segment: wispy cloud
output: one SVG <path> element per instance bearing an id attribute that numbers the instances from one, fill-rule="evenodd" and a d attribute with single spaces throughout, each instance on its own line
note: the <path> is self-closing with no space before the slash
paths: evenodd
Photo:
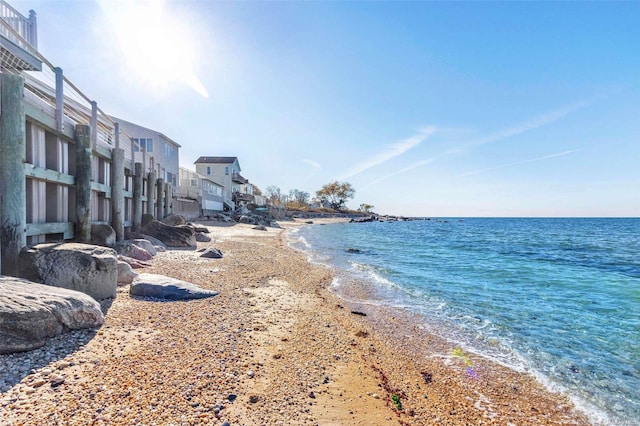
<path id="1" fill-rule="evenodd" d="M 309 159 L 302 159 L 301 161 L 306 164 L 310 166 L 315 170 L 313 171 L 318 171 L 322 168 L 320 164 L 317 162 L 313 160 Z"/>
<path id="2" fill-rule="evenodd" d="M 526 121 L 500 130 L 465 144 L 466 147 L 473 147 L 491 143 L 510 138 L 535 129 L 539 128 L 557 121 L 573 112 L 590 106 L 593 102 L 591 101 L 580 101 L 543 114 Z"/>
<path id="3" fill-rule="evenodd" d="M 499 169 L 511 167 L 518 165 L 529 163 L 536 162 L 567 155 L 577 152 L 581 151 L 581 148 L 576 150 L 570 150 L 552 154 L 544 156 L 531 159 L 514 162 L 497 166 L 485 168 L 465 173 L 458 177 L 465 177 Z"/>
<path id="4" fill-rule="evenodd" d="M 366 170 L 386 162 L 392 159 L 402 155 L 411 149 L 417 146 L 425 140 L 437 130 L 434 126 L 429 126 L 420 130 L 417 134 L 413 135 L 406 139 L 390 145 L 387 150 L 376 155 L 356 165 L 343 175 L 336 179 L 340 181 L 359 174 Z"/>
<path id="5" fill-rule="evenodd" d="M 427 158 L 429 159 L 422 160 L 414 163 L 393 173 L 388 174 L 372 181 L 368 182 L 365 186 L 366 187 L 373 185 L 390 178 L 410 171 L 424 166 L 429 164 L 436 160 L 434 158 Z"/>

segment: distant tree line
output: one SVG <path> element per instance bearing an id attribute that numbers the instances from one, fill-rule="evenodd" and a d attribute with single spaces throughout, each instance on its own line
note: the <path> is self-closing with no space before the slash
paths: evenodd
<path id="1" fill-rule="evenodd" d="M 332 181 L 315 192 L 314 198 L 307 192 L 297 189 L 292 189 L 285 193 L 277 186 L 273 185 L 267 186 L 263 194 L 269 203 L 278 207 L 282 206 L 288 209 L 328 208 L 339 211 L 345 209 L 347 201 L 351 199 L 355 196 L 355 190 L 350 183 L 344 182 Z M 374 206 L 369 204 L 361 204 L 358 210 L 367 213 L 371 213 Z"/>

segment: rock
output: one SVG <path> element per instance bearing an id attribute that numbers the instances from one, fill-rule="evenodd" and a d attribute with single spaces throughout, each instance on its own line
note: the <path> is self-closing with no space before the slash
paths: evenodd
<path id="1" fill-rule="evenodd" d="M 131 258 L 126 256 L 120 255 L 118 255 L 117 258 L 120 261 L 126 262 L 128 264 L 134 269 L 145 268 L 143 267 L 151 266 L 151 264 Z"/>
<path id="2" fill-rule="evenodd" d="M 345 251 L 348 253 L 361 253 L 361 250 L 360 249 L 352 248 L 347 248 Z"/>
<path id="3" fill-rule="evenodd" d="M 118 261 L 117 267 L 118 273 L 117 282 L 120 284 L 130 284 L 133 280 L 138 274 L 132 270 L 132 266 L 124 261 Z"/>
<path id="4" fill-rule="evenodd" d="M 157 255 L 157 251 L 155 247 L 149 240 L 143 239 L 135 239 L 131 241 L 131 242 L 137 246 L 147 251 L 151 256 L 155 256 Z"/>
<path id="5" fill-rule="evenodd" d="M 139 275 L 133 281 L 130 288 L 130 294 L 136 296 L 150 297 L 171 300 L 179 300 L 198 299 L 216 296 L 219 292 L 201 288 L 191 283 L 160 275 L 144 273 Z"/>
<path id="6" fill-rule="evenodd" d="M 184 217 L 181 216 L 176 214 L 170 214 L 164 218 L 161 222 L 167 225 L 171 226 L 175 226 L 184 225 L 187 223 Z"/>
<path id="7" fill-rule="evenodd" d="M 196 232 L 195 237 L 196 241 L 201 242 L 211 242 L 212 238 L 200 232 Z"/>
<path id="8" fill-rule="evenodd" d="M 19 278 L 0 276 L 0 354 L 30 350 L 44 345 L 47 339 L 69 330 L 98 327 L 104 323 L 104 317 L 97 302 L 89 296 L 80 292 L 35 283 Z M 36 382 L 35 387 L 43 385 Z"/>
<path id="9" fill-rule="evenodd" d="M 195 226 L 194 224 L 194 228 L 195 232 L 198 232 L 208 234 L 210 233 L 209 229 L 207 227 L 199 226 Z"/>
<path id="10" fill-rule="evenodd" d="M 116 297 L 117 286 L 117 262 L 116 253 L 113 249 L 99 246 L 77 243 L 45 243 L 21 249 L 18 260 L 17 275 L 22 278 L 35 282 L 82 292 L 98 300 Z"/>
<path id="11" fill-rule="evenodd" d="M 58 374 L 51 376 L 50 381 L 51 387 L 56 387 L 64 383 L 65 381 L 65 377 L 61 375 L 56 375 Z"/>
<path id="12" fill-rule="evenodd" d="M 222 252 L 220 250 L 213 248 L 209 248 L 205 250 L 204 250 L 200 257 L 207 258 L 222 258 L 223 256 Z"/>
<path id="13" fill-rule="evenodd" d="M 166 246 L 158 239 L 148 235 L 138 232 L 132 233 L 134 232 L 131 232 L 126 234 L 127 239 L 133 240 L 138 239 L 143 239 L 148 241 L 155 247 L 157 251 L 161 251 L 156 248 L 159 246 L 166 248 Z"/>
<path id="14" fill-rule="evenodd" d="M 114 247 L 117 253 L 124 256 L 141 261 L 150 261 L 153 257 L 148 251 L 135 244 L 131 240 L 127 240 L 119 243 Z"/>
<path id="15" fill-rule="evenodd" d="M 166 247 L 163 245 L 154 245 L 154 247 L 157 253 L 161 252 L 165 252 L 166 251 Z"/>
<path id="16" fill-rule="evenodd" d="M 249 216 L 245 215 L 242 215 L 238 217 L 237 222 L 245 224 L 254 224 L 256 223 L 255 219 Z"/>
<path id="17" fill-rule="evenodd" d="M 251 228 L 254 230 L 267 231 L 266 227 L 263 225 L 258 225 Z"/>
<path id="18" fill-rule="evenodd" d="M 109 247 L 113 247 L 116 243 L 116 233 L 114 229 L 108 224 L 91 224 L 91 244 Z"/>
<path id="19" fill-rule="evenodd" d="M 143 233 L 149 235 L 158 239 L 167 246 L 172 247 L 196 247 L 197 243 L 195 237 L 195 232 L 190 228 L 186 226 L 170 226 L 156 220 L 154 220 L 142 228 Z"/>
<path id="20" fill-rule="evenodd" d="M 156 220 L 154 216 L 150 214 L 143 214 L 141 220 L 141 227 L 144 227 L 151 222 Z"/>

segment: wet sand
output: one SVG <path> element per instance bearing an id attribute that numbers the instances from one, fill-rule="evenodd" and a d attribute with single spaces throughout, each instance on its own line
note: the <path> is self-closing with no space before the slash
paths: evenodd
<path id="1" fill-rule="evenodd" d="M 142 271 L 167 275 L 220 291 L 214 298 L 184 302 L 163 302 L 129 297 L 128 286 L 120 287 L 116 299 L 103 305 L 107 312 L 104 327 L 94 331 L 76 331 L 53 339 L 44 347 L 27 353 L 0 356 L 0 424 L 47 425 L 121 424 L 126 425 L 279 425 L 486 425 L 585 425 L 590 423 L 563 396 L 551 393 L 529 376 L 456 350 L 405 314 L 346 302 L 329 289 L 333 277 L 330 268 L 309 264 L 305 255 L 288 247 L 283 233 L 289 228 L 303 226 L 305 222 L 281 222 L 283 229 L 253 230 L 250 225 L 218 226 L 207 221 L 213 242 L 198 244 L 198 248 L 214 247 L 223 251 L 223 259 L 203 259 L 195 250 L 171 250 L 160 254 Z"/>

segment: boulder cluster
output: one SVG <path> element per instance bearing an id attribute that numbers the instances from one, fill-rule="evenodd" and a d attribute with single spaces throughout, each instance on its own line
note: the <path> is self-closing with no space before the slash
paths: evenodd
<path id="1" fill-rule="evenodd" d="M 134 296 L 170 300 L 195 299 L 216 296 L 217 292 L 200 288 L 190 283 L 152 274 L 138 274 L 133 270 L 151 265 L 147 262 L 168 247 L 195 249 L 198 241 L 210 242 L 209 229 L 187 223 L 181 216 L 169 215 L 160 222 L 150 215 L 144 215 L 140 232 L 128 233 L 127 240 L 116 242 L 116 233 L 109 225 L 97 224 L 91 227 L 91 244 L 70 242 L 38 244 L 24 248 L 19 254 L 16 277 L 0 276 L 0 354 L 31 350 L 44 345 L 47 339 L 70 330 L 98 327 L 104 323 L 104 315 L 99 301 L 116 298 L 117 286 L 130 284 L 130 294 Z M 223 253 L 211 247 L 202 257 L 219 258 Z"/>

